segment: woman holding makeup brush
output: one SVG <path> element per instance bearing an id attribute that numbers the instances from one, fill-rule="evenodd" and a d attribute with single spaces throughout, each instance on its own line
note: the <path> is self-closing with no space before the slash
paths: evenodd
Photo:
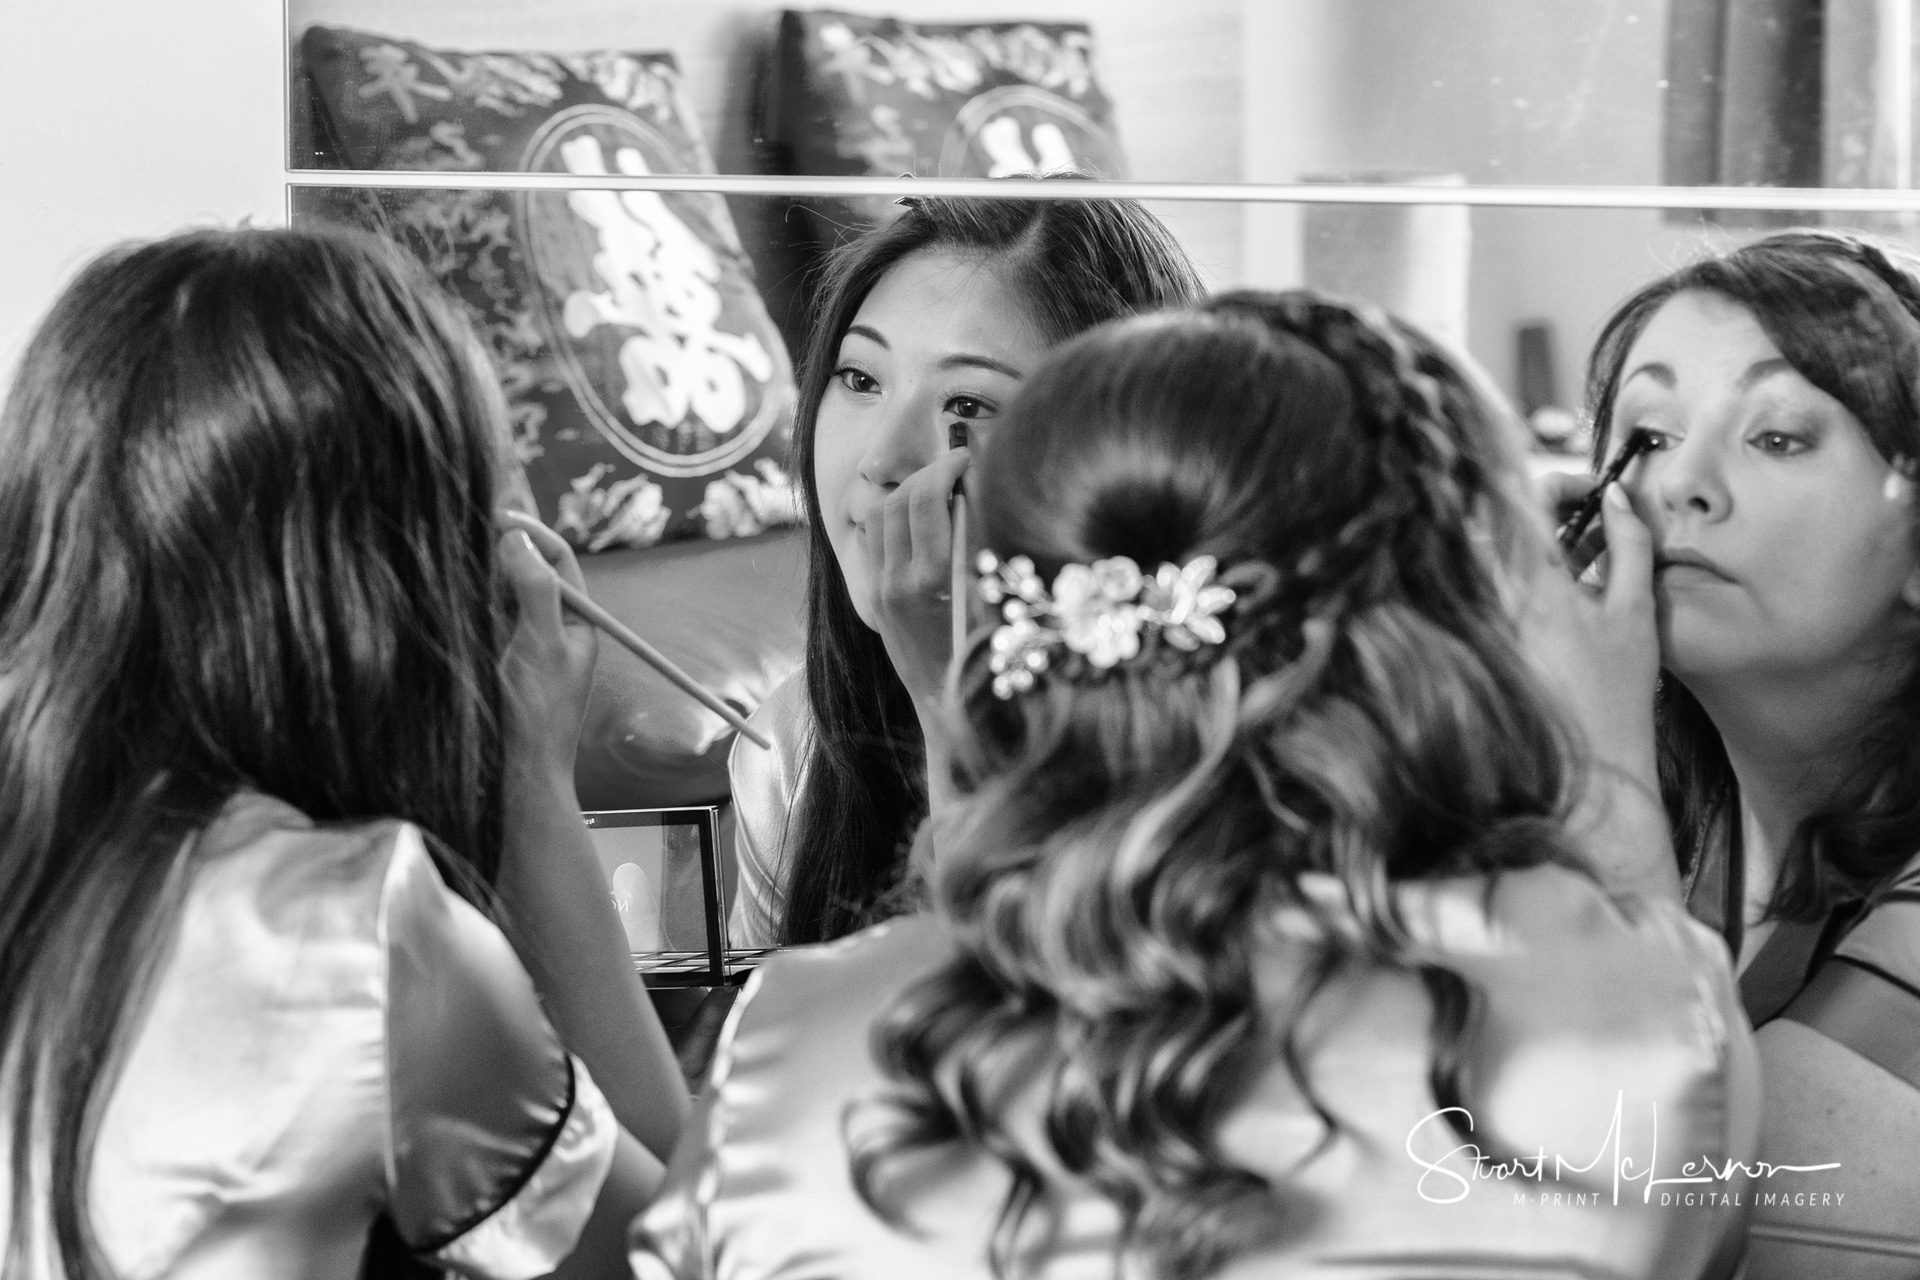
<path id="1" fill-rule="evenodd" d="M 1180 248 L 1157 219 L 1132 201 L 908 200 L 894 220 L 841 250 L 828 269 L 802 370 L 794 450 L 810 529 L 807 638 L 804 670 L 774 692 L 751 720 L 774 747 L 736 740 L 730 768 L 737 813 L 737 884 L 728 934 L 736 947 L 815 942 L 845 935 L 889 913 L 889 898 L 900 893 L 910 845 L 927 812 L 931 723 L 950 657 L 952 524 L 950 498 L 968 466 L 968 451 L 949 442 L 990 427 L 1048 348 L 1104 320 L 1195 300 L 1201 284 Z"/>
<path id="2" fill-rule="evenodd" d="M 561 614 L 559 581 L 580 582 L 566 543 L 534 521 L 501 513 L 508 437 L 499 386 L 464 319 L 412 261 L 388 245 L 343 232 L 200 231 L 112 252 L 79 272 L 29 343 L 0 421 L 0 917 L 0 1273 L 12 1280 L 219 1280 L 457 1274 L 491 1280 L 618 1273 L 626 1223 L 655 1186 L 688 1104 L 676 1063 L 636 976 L 573 790 L 573 757 L 595 657 L 593 631 Z"/>
<path id="3" fill-rule="evenodd" d="M 1590 388 L 1600 459 L 1633 432 L 1651 432 L 1656 448 L 1628 469 L 1613 504 L 1629 501 L 1655 549 L 1647 598 L 1655 613 L 1660 668 L 1654 748 L 1681 876 L 1675 886 L 1693 914 L 1719 929 L 1737 963 L 1744 1005 L 1759 1034 L 1767 1096 L 1762 1158 L 1777 1165 L 1834 1166 L 1771 1177 L 1760 1188 L 1749 1277 L 1920 1275 L 1920 934 L 1920 529 L 1912 481 L 1920 451 L 1920 262 L 1864 236 L 1795 230 L 1693 263 L 1641 290 L 1609 320 L 1591 361 Z M 1617 702 L 1655 705 L 1652 684 L 1635 674 L 1641 697 L 1622 697 L 1619 677 L 1598 675 Z"/>
<path id="4" fill-rule="evenodd" d="M 1521 426 L 1429 338 L 1373 310 L 1297 291 L 1228 294 L 1197 307 L 1103 325 L 1051 352 L 979 451 L 968 500 L 979 541 L 974 629 L 947 693 L 953 794 L 930 865 L 932 909 L 770 959 L 740 997 L 664 1191 L 635 1226 L 637 1280 L 989 1280 L 1726 1279 L 1738 1263 L 1757 1128 L 1758 1075 L 1723 948 L 1676 904 L 1611 894 L 1570 824 L 1584 780 L 1565 723 L 1542 691 L 1513 609 L 1532 587 L 1567 589 L 1520 469 Z"/>

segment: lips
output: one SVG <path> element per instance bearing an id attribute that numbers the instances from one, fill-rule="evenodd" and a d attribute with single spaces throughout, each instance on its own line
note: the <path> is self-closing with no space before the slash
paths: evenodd
<path id="1" fill-rule="evenodd" d="M 1690 568 L 1726 581 L 1733 581 L 1733 576 L 1712 559 L 1690 548 L 1668 546 L 1656 554 L 1654 567 L 1657 574 L 1671 568 Z"/>

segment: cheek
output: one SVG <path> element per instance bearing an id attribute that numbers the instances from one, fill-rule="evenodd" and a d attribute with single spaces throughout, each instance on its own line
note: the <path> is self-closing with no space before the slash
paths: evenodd
<path id="1" fill-rule="evenodd" d="M 838 563 L 856 614 L 869 626 L 873 626 L 869 577 L 858 531 L 850 523 L 850 504 L 859 484 L 859 466 L 863 450 L 860 434 L 844 413 L 834 413 L 830 402 L 824 403 L 816 420 L 814 447 L 814 478 L 819 496 L 824 531 Z"/>
<path id="2" fill-rule="evenodd" d="M 861 453 L 859 433 L 844 413 L 835 410 L 831 398 L 822 405 L 816 421 L 814 448 L 814 477 L 823 513 L 832 533 L 846 520 L 851 497 L 858 482 L 858 469 Z"/>
<path id="3" fill-rule="evenodd" d="M 1802 501 L 1774 502 L 1755 564 L 1756 574 L 1777 584 L 1774 594 L 1783 600 L 1795 596 L 1812 608 L 1816 600 L 1824 610 L 1852 614 L 1883 612 L 1896 600 L 1915 563 L 1907 505 L 1888 502 L 1878 488 L 1855 484 L 1843 492 L 1827 491 L 1805 495 Z"/>
<path id="4" fill-rule="evenodd" d="M 1900 629 L 1910 611 L 1902 598 L 1916 564 L 1905 510 L 1888 507 L 1876 493 L 1853 502 L 1806 502 L 1776 514 L 1765 529 L 1756 529 L 1744 560 L 1758 615 L 1753 642 L 1799 665 L 1847 661 L 1874 650 Z"/>

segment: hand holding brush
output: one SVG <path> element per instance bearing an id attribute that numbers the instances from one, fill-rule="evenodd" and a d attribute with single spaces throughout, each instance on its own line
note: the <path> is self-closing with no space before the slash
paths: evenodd
<path id="1" fill-rule="evenodd" d="M 1652 433 L 1643 429 L 1636 429 L 1631 431 L 1619 452 L 1599 477 L 1598 482 L 1556 532 L 1556 537 L 1567 556 L 1574 576 L 1578 578 L 1606 547 L 1604 541 L 1597 538 L 1583 546 L 1588 533 L 1600 511 L 1604 495 L 1610 486 L 1618 482 L 1635 459 L 1655 445 L 1656 439 Z"/>

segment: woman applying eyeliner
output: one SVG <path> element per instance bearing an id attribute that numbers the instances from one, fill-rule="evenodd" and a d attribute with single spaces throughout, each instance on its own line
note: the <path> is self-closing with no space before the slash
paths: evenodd
<path id="1" fill-rule="evenodd" d="M 1920 552 L 1912 481 L 1920 438 L 1920 263 L 1863 236 L 1795 230 L 1696 262 L 1648 286 L 1617 310 L 1597 344 L 1589 378 L 1601 459 L 1643 431 L 1655 448 L 1627 470 L 1619 493 L 1651 534 L 1660 668 L 1654 743 L 1688 909 L 1720 930 L 1736 962 L 1746 1011 L 1757 1028 L 1767 1096 L 1761 1156 L 1775 1166 L 1801 1166 L 1760 1184 L 1748 1277 L 1920 1275 L 1920 931 Z"/>
<path id="2" fill-rule="evenodd" d="M 807 943 L 840 937 L 893 912 L 915 834 L 928 811 L 927 725 L 936 711 L 950 654 L 951 494 L 968 467 L 969 450 L 948 448 L 954 434 L 978 432 L 997 417 L 1048 348 L 1105 320 L 1195 301 L 1201 285 L 1180 247 L 1153 216 L 1131 201 L 1016 201 L 910 199 L 895 220 L 847 246 L 829 267 L 802 371 L 795 450 L 810 532 L 805 668 L 775 691 L 752 719 L 774 748 L 737 740 L 729 766 L 739 822 L 735 849 L 739 875 L 728 932 L 735 947 Z"/>

